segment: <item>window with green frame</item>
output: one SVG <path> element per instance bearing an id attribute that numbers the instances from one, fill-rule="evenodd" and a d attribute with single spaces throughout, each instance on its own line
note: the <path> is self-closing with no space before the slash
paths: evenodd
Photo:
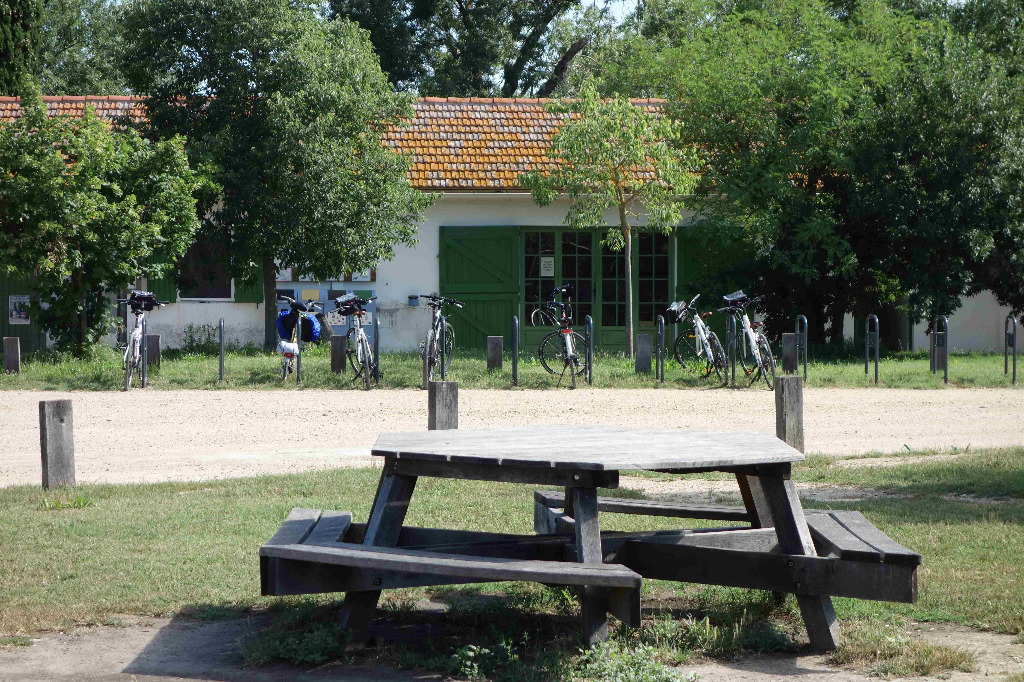
<path id="1" fill-rule="evenodd" d="M 601 325 L 605 327 L 624 327 L 626 323 L 626 304 L 625 255 L 624 250 L 612 251 L 606 245 L 602 245 L 601 254 Z"/>
<path id="2" fill-rule="evenodd" d="M 537 231 L 524 233 L 524 309 L 526 320 L 530 320 L 532 313 L 547 301 L 551 290 L 555 286 L 554 273 L 548 276 L 542 276 L 542 263 L 546 264 L 546 259 L 550 258 L 553 265 L 555 259 L 556 233 L 550 231 L 544 232 Z"/>
<path id="3" fill-rule="evenodd" d="M 561 243 L 559 283 L 571 285 L 575 321 L 582 322 L 587 315 L 593 315 L 593 250 L 594 236 L 591 232 L 565 231 L 560 236 Z"/>
<path id="4" fill-rule="evenodd" d="M 638 324 L 654 325 L 657 316 L 663 314 L 670 302 L 670 236 L 662 234 L 640 233 L 638 241 L 637 253 L 638 313 Z"/>

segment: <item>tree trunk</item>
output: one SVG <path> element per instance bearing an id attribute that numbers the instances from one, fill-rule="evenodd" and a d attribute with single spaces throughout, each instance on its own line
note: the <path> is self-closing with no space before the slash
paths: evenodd
<path id="1" fill-rule="evenodd" d="M 76 279 L 79 290 L 80 315 L 79 319 L 80 333 L 78 347 L 78 356 L 84 355 L 85 348 L 87 344 L 88 329 L 87 302 L 86 292 L 84 282 L 84 272 L 80 270 L 76 274 Z"/>
<path id="2" fill-rule="evenodd" d="M 627 351 L 630 358 L 634 357 L 634 329 L 633 306 L 632 271 L 631 252 L 631 235 L 630 226 L 626 217 L 625 206 L 620 204 L 619 208 L 620 226 L 624 236 L 625 248 L 626 305 Z"/>
<path id="3" fill-rule="evenodd" d="M 262 265 L 263 288 L 265 309 L 264 313 L 265 327 L 265 336 L 264 343 L 267 350 L 274 350 L 277 345 L 277 335 L 276 324 L 277 310 L 276 301 L 277 297 L 276 290 L 276 264 L 274 258 L 264 254 Z"/>

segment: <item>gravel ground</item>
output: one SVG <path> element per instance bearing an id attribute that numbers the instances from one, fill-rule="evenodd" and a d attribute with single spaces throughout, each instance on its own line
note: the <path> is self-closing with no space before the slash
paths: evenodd
<path id="1" fill-rule="evenodd" d="M 0 391 L 0 487 L 40 482 L 38 401 L 72 398 L 78 482 L 132 482 L 224 478 L 370 464 L 369 448 L 381 432 L 426 428 L 426 393 L 420 390 L 354 391 L 164 391 L 138 390 L 131 393 Z M 835 455 L 902 451 L 905 444 L 913 449 L 1020 445 L 1024 428 L 1024 393 L 1007 389 L 885 390 L 805 389 L 805 435 L 807 451 Z M 462 428 L 539 424 L 605 424 L 641 427 L 675 426 L 689 429 L 774 431 L 774 393 L 754 390 L 717 390 L 585 389 L 574 391 L 463 390 L 460 397 Z"/>

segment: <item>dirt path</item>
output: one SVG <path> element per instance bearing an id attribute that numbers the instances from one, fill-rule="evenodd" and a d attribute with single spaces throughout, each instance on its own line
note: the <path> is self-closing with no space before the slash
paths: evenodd
<path id="1" fill-rule="evenodd" d="M 369 448 L 381 432 L 426 428 L 426 395 L 418 390 L 358 391 L 156 391 L 63 393 L 26 391 L 0 391 L 0 487 L 39 482 L 38 400 L 70 397 L 74 402 L 76 462 L 79 482 L 131 482 L 223 478 L 367 464 Z M 1024 393 L 1003 389 L 912 390 L 806 389 L 805 423 L 807 450 L 832 455 L 925 448 L 1008 446 L 1024 443 Z M 463 428 L 551 423 L 613 425 L 774 432 L 774 396 L 769 391 L 706 391 L 581 389 L 577 391 L 462 390 L 460 424 Z"/>
<path id="2" fill-rule="evenodd" d="M 0 678 L 8 682 L 112 682 L 192 680 L 263 682 L 342 680 L 349 682 L 411 682 L 415 680 L 442 680 L 442 676 L 422 672 L 399 671 L 381 666 L 353 666 L 329 665 L 309 670 L 284 665 L 241 669 L 240 644 L 261 624 L 250 620 L 200 621 L 146 618 L 131 626 L 85 629 L 65 634 L 46 634 L 32 640 L 32 645 L 0 650 Z M 865 682 L 870 679 L 859 672 L 827 665 L 822 655 L 804 654 L 798 655 L 746 656 L 730 661 L 707 661 L 682 665 L 680 671 L 696 671 L 707 681 L 767 682 L 790 678 L 804 682 Z M 940 678 L 959 682 L 988 678 L 997 679 L 1006 673 L 1024 671 L 1024 648 L 1011 637 L 944 625 L 921 625 L 911 631 L 911 636 L 936 644 L 966 648 L 978 652 L 978 672 L 953 674 Z M 913 678 L 921 682 L 936 678 Z"/>

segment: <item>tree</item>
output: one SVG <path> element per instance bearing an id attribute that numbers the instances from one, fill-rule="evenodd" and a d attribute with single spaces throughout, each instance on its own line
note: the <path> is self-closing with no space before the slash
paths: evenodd
<path id="1" fill-rule="evenodd" d="M 579 0 L 333 0 L 330 4 L 333 15 L 347 17 L 369 31 L 383 68 L 394 82 L 404 89 L 417 89 L 423 95 L 456 96 L 512 96 L 535 91 L 550 76 L 562 55 L 551 57 L 548 47 L 552 23 L 580 4 Z"/>
<path id="2" fill-rule="evenodd" d="M 609 228 L 604 243 L 616 250 L 625 250 L 628 353 L 633 355 L 632 231 L 639 230 L 669 233 L 682 221 L 683 197 L 690 193 L 697 179 L 694 174 L 696 155 L 690 148 L 679 145 L 680 125 L 656 112 L 650 113 L 624 97 L 600 98 L 593 82 L 584 83 L 579 98 L 556 101 L 546 106 L 547 111 L 568 115 L 565 123 L 553 137 L 548 155 L 551 170 L 530 172 L 520 176 L 520 183 L 531 192 L 535 201 L 542 206 L 549 205 L 562 194 L 570 199 L 570 207 L 563 222 L 575 229 L 588 229 L 605 224 L 604 211 L 616 211 L 617 225 Z"/>
<path id="3" fill-rule="evenodd" d="M 6 0 L 0 3 L 0 96 L 8 96 L 17 94 L 23 75 L 35 76 L 38 67 L 39 51 L 41 36 L 41 19 L 43 7 L 43 0 Z"/>
<path id="4" fill-rule="evenodd" d="M 34 293 L 29 312 L 62 348 L 73 348 L 79 355 L 109 329 L 110 293 L 126 287 L 140 277 L 160 276 L 191 242 L 199 223 L 195 208 L 201 177 L 189 167 L 182 138 L 150 143 L 131 130 L 115 131 L 88 108 L 80 120 L 61 115 L 50 118 L 35 86 L 28 80 L 22 92 L 23 117 L 0 127 L 0 229 L 0 272 L 31 278 Z"/>
<path id="5" fill-rule="evenodd" d="M 797 0 L 762 0 L 738 4 L 713 0 L 682 0 L 649 5 L 640 34 L 623 38 L 608 53 L 599 82 L 605 87 L 670 98 L 669 114 L 682 123 L 682 141 L 700 150 L 703 170 L 696 194 L 703 236 L 740 236 L 753 254 L 743 269 L 752 273 L 751 285 L 767 295 L 767 321 L 776 333 L 788 327 L 796 313 L 807 314 L 814 341 L 843 338 L 843 317 L 899 306 L 913 318 L 954 312 L 963 296 L 993 282 L 992 273 L 1024 258 L 1018 195 L 1019 161 L 1013 154 L 1022 130 L 1017 97 L 1001 66 L 979 53 L 939 17 L 920 18 L 891 8 L 884 0 L 861 0 L 842 4 Z"/>
<path id="6" fill-rule="evenodd" d="M 133 90 L 145 93 L 150 133 L 155 136 L 186 135 L 192 161 L 210 166 L 221 190 L 206 228 L 230 244 L 231 268 L 237 278 L 252 278 L 261 266 L 265 305 L 265 341 L 270 348 L 275 342 L 276 262 L 292 265 L 300 273 L 324 280 L 371 267 L 392 256 L 395 244 L 413 244 L 419 216 L 434 198 L 410 188 L 407 177 L 410 160 L 382 145 L 382 131 L 412 114 L 410 96 L 396 93 L 382 72 L 366 33 L 347 20 L 324 21 L 313 9 L 285 0 L 171 0 L 159 3 L 137 2 L 128 6 L 124 23 L 133 40 L 126 46 L 124 68 Z"/>
<path id="7" fill-rule="evenodd" d="M 42 16 L 42 39 L 40 48 L 39 73 L 40 86 L 44 94 L 61 95 L 114 95 L 127 93 L 127 88 L 119 69 L 117 57 L 123 36 L 118 23 L 117 6 L 109 0 L 46 0 Z"/>

